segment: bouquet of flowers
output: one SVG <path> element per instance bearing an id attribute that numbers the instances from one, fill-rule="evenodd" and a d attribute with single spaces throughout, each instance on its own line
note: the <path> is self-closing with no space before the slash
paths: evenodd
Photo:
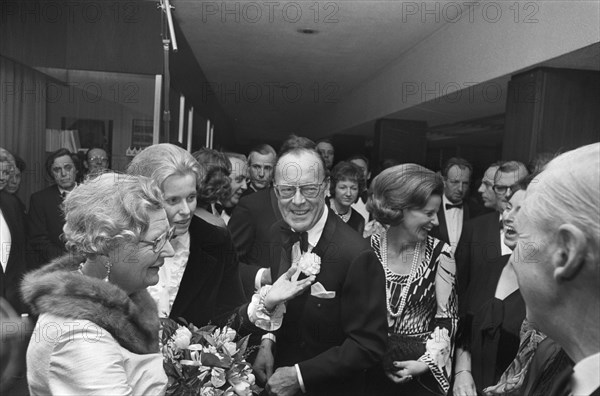
<path id="1" fill-rule="evenodd" d="M 238 337 L 236 331 L 227 326 L 221 328 L 211 325 L 199 328 L 190 323 L 185 326 L 180 325 L 171 319 L 165 317 L 161 322 L 160 348 L 164 358 L 164 368 L 169 380 L 166 395 L 213 396 L 251 396 L 263 390 L 255 384 L 255 379 L 250 364 L 244 360 L 248 353 L 248 336 L 235 341 Z"/>

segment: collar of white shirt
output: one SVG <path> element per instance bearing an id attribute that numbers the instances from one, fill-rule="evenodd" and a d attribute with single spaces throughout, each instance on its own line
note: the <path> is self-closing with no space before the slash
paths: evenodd
<path id="1" fill-rule="evenodd" d="M 322 214 L 320 218 L 317 222 L 312 228 L 307 231 L 308 237 L 308 242 L 310 246 L 314 248 L 317 244 L 320 239 L 326 223 L 328 215 L 329 209 L 324 205 L 324 209 Z"/>
<path id="2" fill-rule="evenodd" d="M 63 189 L 57 185 L 58 191 L 59 189 L 59 194 L 62 195 L 63 193 L 66 194 L 65 196 L 69 194 L 72 190 L 68 191 Z"/>
<path id="3" fill-rule="evenodd" d="M 448 198 L 444 195 L 446 194 L 442 194 L 442 207 L 445 212 L 446 212 L 446 206 L 444 205 L 448 204 L 455 205 L 455 203 L 454 203 L 447 199 Z M 462 212 L 463 208 L 455 208 L 451 210 L 458 210 Z"/>
<path id="4" fill-rule="evenodd" d="M 574 395 L 590 395 L 597 389 L 600 387 L 600 379 L 599 375 L 600 371 L 600 352 L 585 358 L 577 363 L 574 367 L 571 379 L 572 393 Z"/>

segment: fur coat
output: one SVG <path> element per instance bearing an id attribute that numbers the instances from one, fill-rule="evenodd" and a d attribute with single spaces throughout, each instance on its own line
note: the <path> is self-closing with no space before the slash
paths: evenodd
<path id="1" fill-rule="evenodd" d="M 66 255 L 37 270 L 29 273 L 24 277 L 21 287 L 23 299 L 35 315 L 46 313 L 66 318 L 88 320 L 100 326 L 110 333 L 122 347 L 134 353 L 145 354 L 158 352 L 158 342 L 159 323 L 156 304 L 145 289 L 129 295 L 118 286 L 102 280 L 83 275 L 77 271 L 81 261 L 72 255 Z"/>

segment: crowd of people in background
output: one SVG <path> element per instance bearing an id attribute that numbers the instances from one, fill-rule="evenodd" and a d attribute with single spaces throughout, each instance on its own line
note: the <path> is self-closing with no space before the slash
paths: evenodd
<path id="1" fill-rule="evenodd" d="M 436 170 L 391 159 L 375 173 L 367 157 L 359 153 L 338 159 L 332 141 L 290 135 L 277 150 L 263 143 L 242 154 L 203 148 L 191 154 L 175 144 L 153 144 L 134 157 L 123 174 L 111 170 L 108 151 L 94 147 L 81 156 L 62 148 L 48 155 L 45 170 L 53 184 L 31 195 L 27 206 L 15 195 L 27 168 L 23 159 L 0 147 L 0 235 L 2 339 L 2 389 L 33 394 L 163 394 L 167 382 L 157 344 L 159 318 L 185 319 L 188 323 L 224 325 L 235 312 L 236 324 L 256 348 L 252 365 L 258 382 L 272 395 L 599 395 L 600 382 L 600 144 L 587 145 L 560 155 L 538 154 L 528 165 L 509 159 L 490 163 L 477 182 L 474 167 L 466 158 L 452 157 Z M 30 333 L 51 323 L 63 323 L 53 330 L 52 341 L 7 334 L 4 323 L 18 323 Z M 106 331 L 98 344 L 85 343 L 88 331 Z"/>

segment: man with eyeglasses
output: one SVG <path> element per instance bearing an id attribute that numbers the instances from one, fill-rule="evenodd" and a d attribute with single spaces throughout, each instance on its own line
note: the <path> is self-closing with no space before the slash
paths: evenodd
<path id="1" fill-rule="evenodd" d="M 89 149 L 86 154 L 86 159 L 84 162 L 88 175 L 93 176 L 98 175 L 109 170 L 109 158 L 107 153 L 104 149 L 95 147 Z"/>
<path id="2" fill-rule="evenodd" d="M 66 149 L 62 148 L 50 154 L 46 161 L 46 171 L 55 184 L 31 195 L 28 216 L 28 235 L 32 248 L 37 254 L 41 264 L 45 264 L 54 258 L 61 256 L 66 252 L 65 246 L 59 235 L 63 234 L 64 218 L 61 207 L 64 198 L 76 186 L 79 172 L 79 161 L 77 156 Z"/>
<path id="3" fill-rule="evenodd" d="M 227 226 L 231 233 L 234 244 L 240 260 L 240 275 L 245 294 L 249 300 L 260 287 L 271 283 L 271 272 L 268 268 L 273 256 L 279 257 L 279 252 L 274 249 L 270 231 L 273 224 L 282 219 L 273 185 L 241 198 L 233 213 Z M 295 135 L 289 135 L 282 144 L 279 151 L 279 156 L 294 148 L 315 148 L 315 143 L 310 139 Z"/>
<path id="4" fill-rule="evenodd" d="M 501 214 L 507 204 L 507 198 L 510 194 L 510 187 L 522 178 L 529 175 L 525 165 L 517 161 L 507 161 L 498 165 L 494 164 L 487 169 L 480 190 L 486 207 L 493 208 L 493 212 L 477 217 L 467 222 L 456 250 L 456 256 L 458 284 L 459 309 L 463 308 L 468 300 L 467 294 L 470 280 L 476 277 L 475 272 L 488 270 L 505 255 L 513 253 L 503 242 L 504 237 L 502 227 Z M 490 178 L 491 170 L 495 175 Z M 472 287 L 481 287 L 481 285 L 475 285 Z"/>
<path id="5" fill-rule="evenodd" d="M 274 279 L 297 263 L 303 268 L 308 261 L 311 265 L 298 275 L 305 276 L 305 272 L 317 275 L 311 289 L 288 302 L 282 325 L 276 334 L 276 342 L 268 338 L 263 339 L 255 364 L 256 376 L 268 379 L 266 388 L 272 395 L 295 395 L 302 392 L 312 395 L 354 395 L 364 388 L 363 371 L 377 364 L 385 349 L 387 334 L 387 323 L 385 307 L 384 273 L 368 242 L 328 209 L 325 203 L 325 192 L 330 188 L 323 159 L 315 149 L 297 148 L 280 156 L 275 168 L 274 186 L 283 220 L 272 226 L 273 240 L 279 239 L 279 253 L 271 263 L 270 271 Z M 267 364 L 274 361 L 276 371 L 269 377 L 274 368 Z"/>

